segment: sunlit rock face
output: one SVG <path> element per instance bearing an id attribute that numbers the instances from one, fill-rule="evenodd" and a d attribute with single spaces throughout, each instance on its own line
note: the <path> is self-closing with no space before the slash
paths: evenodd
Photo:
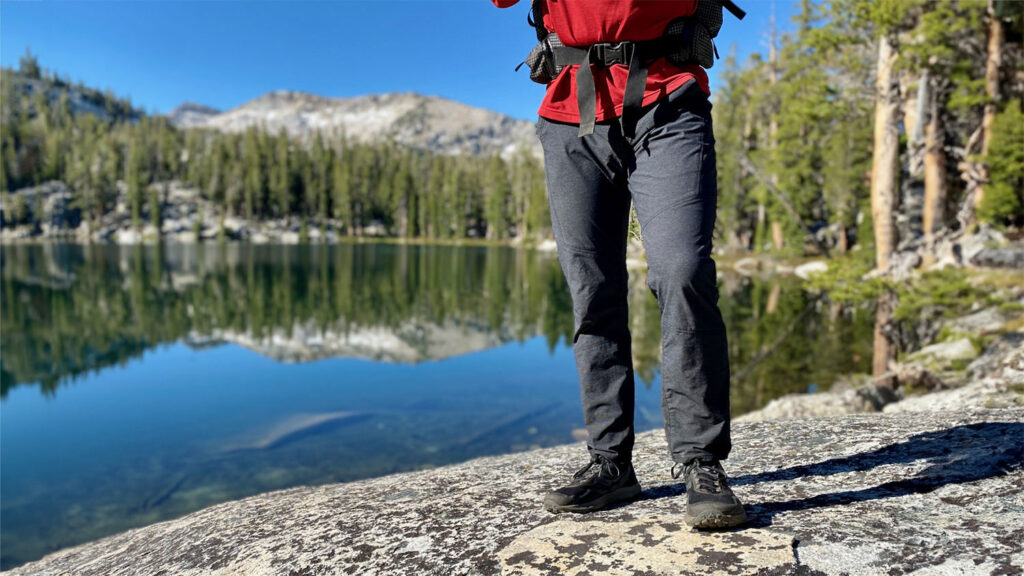
<path id="1" fill-rule="evenodd" d="M 207 108 L 199 109 L 193 104 L 184 105 L 168 116 L 183 127 L 214 129 L 229 132 L 240 132 L 252 127 L 263 127 L 275 134 L 282 129 L 292 136 L 311 138 L 318 131 L 325 137 L 344 137 L 350 141 L 365 143 L 380 143 L 386 141 L 446 154 L 499 155 L 509 159 L 522 151 L 541 159 L 542 154 L 532 122 L 513 118 L 499 113 L 440 98 L 412 93 L 388 93 L 349 98 L 332 98 L 291 91 L 275 91 L 223 113 L 213 113 Z"/>
<path id="2" fill-rule="evenodd" d="M 712 533 L 693 532 L 683 523 L 684 487 L 670 477 L 663 431 L 640 434 L 633 458 L 644 493 L 637 502 L 593 514 L 553 516 L 540 507 L 542 494 L 565 481 L 586 456 L 583 443 L 471 461 L 460 465 L 357 482 L 273 492 L 208 508 L 190 515 L 59 552 L 14 570 L 10 574 L 353 574 L 905 574 L 1020 573 L 1024 565 L 1024 409 L 926 412 L 910 417 L 882 414 L 736 424 L 731 455 L 725 465 L 736 491 L 747 507 L 750 524 L 742 529 Z"/>
<path id="3" fill-rule="evenodd" d="M 176 125 L 183 128 L 189 128 L 201 126 L 212 117 L 221 113 L 220 110 L 200 104 L 191 102 L 185 102 L 180 105 L 167 114 L 168 118 Z"/>
<path id="4" fill-rule="evenodd" d="M 11 93 L 27 95 L 32 98 L 45 93 L 48 104 L 51 108 L 61 106 L 61 96 L 66 94 L 68 109 L 75 116 L 91 114 L 101 121 L 120 119 L 132 122 L 137 121 L 145 112 L 140 108 L 113 110 L 109 109 L 101 96 L 84 91 L 73 85 L 64 84 L 60 85 L 53 85 L 42 79 L 29 77 L 15 71 L 9 74 L 5 73 L 5 81 L 11 81 Z M 9 108 L 4 106 L 4 114 L 8 112 Z M 4 116 L 3 121 L 9 120 Z"/>

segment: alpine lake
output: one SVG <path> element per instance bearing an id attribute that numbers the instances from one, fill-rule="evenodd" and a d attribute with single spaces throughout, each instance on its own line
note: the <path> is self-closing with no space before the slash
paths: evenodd
<path id="1" fill-rule="evenodd" d="M 421 245 L 368 242 L 325 245 L 178 244 L 137 246 L 40 244 L 1 247 L 0 349 L 0 533 L 3 570 L 37 559 L 49 552 L 261 492 L 297 486 L 349 481 L 584 440 L 579 390 L 572 348 L 573 320 L 570 296 L 555 253 L 522 248 Z M 784 394 L 827 388 L 843 374 L 870 372 L 874 311 L 842 308 L 806 291 L 795 277 L 743 277 L 720 269 L 720 305 L 728 328 L 734 416 L 753 410 Z M 630 307 L 638 431 L 661 427 L 659 306 L 645 284 L 645 270 L 631 268 Z M 586 463 L 582 443 L 578 462 L 567 462 L 567 472 Z"/>

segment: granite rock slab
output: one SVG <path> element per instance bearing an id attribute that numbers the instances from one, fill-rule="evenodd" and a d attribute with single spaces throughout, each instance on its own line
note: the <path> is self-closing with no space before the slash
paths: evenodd
<path id="1" fill-rule="evenodd" d="M 888 387 L 870 384 L 854 389 L 807 394 L 790 394 L 774 399 L 761 409 L 739 416 L 733 422 L 750 422 L 784 418 L 808 418 L 833 417 L 848 414 L 878 412 L 888 405 L 901 400 L 900 394 Z"/>
<path id="2" fill-rule="evenodd" d="M 469 461 L 458 465 L 361 481 L 278 491 L 214 506 L 188 515 L 57 552 L 9 572 L 18 575 L 119 575 L 422 574 L 490 575 L 505 574 L 852 574 L 1020 574 L 1024 569 L 1024 408 L 890 414 L 882 413 L 811 419 L 786 419 L 734 425 L 733 451 L 725 465 L 752 521 L 746 528 L 715 532 L 693 532 L 683 522 L 684 486 L 671 477 L 663 430 L 639 434 L 633 460 L 644 491 L 639 501 L 588 515 L 552 515 L 539 506 L 541 495 L 563 482 L 586 460 L 583 443 Z"/>

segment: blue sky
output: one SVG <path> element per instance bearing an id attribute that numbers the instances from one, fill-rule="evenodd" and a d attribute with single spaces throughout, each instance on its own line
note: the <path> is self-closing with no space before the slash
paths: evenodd
<path id="1" fill-rule="evenodd" d="M 350 0 L 346 1 L 222 0 L 47 1 L 7 0 L 0 2 L 0 64 L 14 68 L 28 45 L 42 66 L 99 88 L 108 88 L 150 111 L 165 113 L 184 101 L 193 101 L 227 110 L 272 90 L 287 89 L 339 97 L 385 92 L 415 92 L 439 96 L 533 120 L 544 89 L 529 80 L 525 68 L 513 73 L 536 39 L 525 23 L 529 0 L 508 9 L 497 9 L 487 0 Z M 780 28 L 789 28 L 792 0 L 737 0 L 749 15 L 742 23 L 728 15 L 717 43 L 723 56 L 734 46 L 741 59 L 754 52 L 766 52 L 770 13 L 774 5 Z M 711 70 L 713 88 L 717 69 Z"/>

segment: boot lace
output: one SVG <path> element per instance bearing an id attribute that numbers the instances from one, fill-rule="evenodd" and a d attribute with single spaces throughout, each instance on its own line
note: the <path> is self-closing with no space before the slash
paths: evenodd
<path id="1" fill-rule="evenodd" d="M 616 478 L 621 474 L 621 470 L 616 463 L 604 456 L 600 455 L 592 455 L 591 459 L 588 464 L 573 474 L 573 480 L 578 480 L 583 478 L 595 465 L 599 465 L 597 469 L 594 473 L 599 475 L 604 471 L 608 477 Z"/>
<path id="2" fill-rule="evenodd" d="M 722 470 L 714 462 L 695 459 L 686 464 L 678 464 L 673 465 L 671 472 L 673 478 L 676 479 L 681 475 L 691 478 L 691 471 L 696 485 L 695 487 L 698 491 L 714 493 L 722 493 Z"/>

